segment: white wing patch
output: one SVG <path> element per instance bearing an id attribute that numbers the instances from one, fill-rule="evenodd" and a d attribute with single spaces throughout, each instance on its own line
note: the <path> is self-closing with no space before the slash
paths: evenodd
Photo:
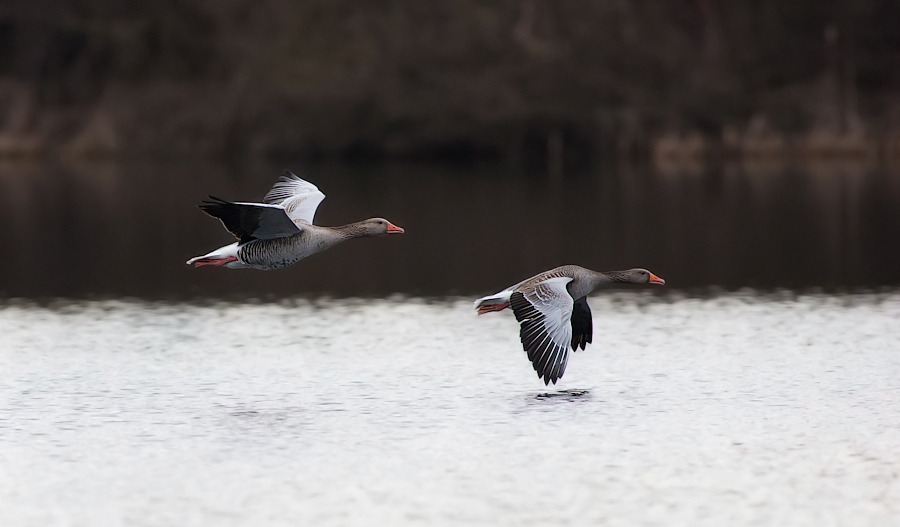
<path id="1" fill-rule="evenodd" d="M 573 279 L 566 277 L 559 277 L 549 279 L 536 285 L 531 293 L 526 294 L 525 298 L 544 316 L 544 327 L 555 344 L 567 348 L 571 341 L 571 334 L 572 330 L 570 320 L 574 301 L 567 291 L 566 286 Z"/>
<path id="2" fill-rule="evenodd" d="M 264 199 L 264 203 L 284 208 L 289 218 L 295 223 L 299 221 L 312 224 L 317 207 L 324 200 L 325 196 L 315 185 L 299 178 L 288 170 L 266 195 Z"/>

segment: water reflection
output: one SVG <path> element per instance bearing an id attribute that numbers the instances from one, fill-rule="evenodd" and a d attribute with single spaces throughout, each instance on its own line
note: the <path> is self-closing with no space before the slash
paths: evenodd
<path id="1" fill-rule="evenodd" d="M 580 398 L 585 398 L 589 396 L 590 392 L 589 390 L 574 389 L 568 390 L 561 390 L 539 394 L 533 397 L 534 399 L 539 401 L 548 399 L 570 401 L 577 400 Z"/>
<path id="2" fill-rule="evenodd" d="M 815 166 L 807 170 L 754 166 L 702 172 L 654 171 L 638 168 L 598 169 L 551 182 L 540 176 L 524 176 L 506 168 L 408 166 L 299 166 L 175 161 L 154 163 L 116 162 L 72 166 L 19 163 L 0 165 L 0 235 L 4 256 L 0 261 L 0 294 L 9 297 L 47 297 L 132 296 L 148 298 L 258 298 L 314 294 L 350 296 L 477 294 L 490 291 L 561 263 L 576 263 L 601 270 L 645 266 L 666 278 L 669 290 L 715 286 L 725 288 L 853 288 L 900 284 L 895 271 L 900 254 L 900 176 L 888 170 L 854 166 Z M 206 195 L 253 200 L 261 198 L 285 167 L 315 182 L 327 195 L 317 214 L 317 223 L 335 225 L 375 216 L 387 217 L 408 230 L 401 239 L 355 240 L 280 271 L 266 272 L 187 268 L 183 261 L 231 241 L 221 225 L 195 208 Z"/>

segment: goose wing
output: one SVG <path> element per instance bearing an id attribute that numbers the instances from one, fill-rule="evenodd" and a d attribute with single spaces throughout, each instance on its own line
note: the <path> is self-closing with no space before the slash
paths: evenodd
<path id="1" fill-rule="evenodd" d="M 573 279 L 569 277 L 555 277 L 535 283 L 522 291 L 514 291 L 510 297 L 510 306 L 520 324 L 520 338 L 528 357 L 539 377 L 543 378 L 545 384 L 554 383 L 564 374 L 568 358 L 569 346 L 573 343 L 571 322 L 574 302 L 566 287 Z"/>
<path id="2" fill-rule="evenodd" d="M 587 344 L 592 342 L 592 315 L 589 307 L 587 303 L 587 297 L 583 297 L 574 302 L 571 318 L 572 334 L 571 348 L 575 351 L 580 347 L 583 351 Z"/>
<path id="3" fill-rule="evenodd" d="M 209 196 L 210 200 L 202 202 L 199 207 L 208 214 L 221 220 L 226 229 L 238 238 L 242 244 L 256 239 L 271 239 L 285 237 L 301 232 L 301 228 L 294 223 L 281 206 L 249 203 L 236 203 Z"/>
<path id="4" fill-rule="evenodd" d="M 289 171 L 285 171 L 285 175 L 280 177 L 279 180 L 267 194 L 264 199 L 265 204 L 281 206 L 286 212 L 288 217 L 295 222 L 300 221 L 312 224 L 317 207 L 324 200 L 325 196 L 316 186 L 300 178 Z"/>

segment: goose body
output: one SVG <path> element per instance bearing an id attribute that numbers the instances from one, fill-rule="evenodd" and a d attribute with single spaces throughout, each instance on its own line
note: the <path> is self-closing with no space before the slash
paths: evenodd
<path id="1" fill-rule="evenodd" d="M 314 225 L 313 220 L 317 208 L 325 196 L 316 186 L 287 171 L 266 195 L 262 203 L 229 202 L 210 196 L 210 201 L 205 201 L 199 206 L 203 211 L 221 221 L 227 230 L 237 237 L 238 241 L 187 261 L 187 265 L 202 266 L 221 266 L 229 268 L 251 268 L 263 270 L 271 270 L 285 267 L 311 255 L 325 250 L 347 239 L 405 232 L 383 218 L 375 218 L 337 227 L 326 227 Z"/>
<path id="2" fill-rule="evenodd" d="M 665 281 L 646 270 L 637 268 L 624 271 L 598 272 L 575 265 L 565 265 L 536 275 L 495 294 L 480 298 L 474 303 L 479 315 L 511 308 L 520 324 L 520 340 L 538 376 L 544 380 L 545 384 L 554 383 L 564 375 L 570 348 L 574 351 L 592 342 L 592 316 L 586 297 L 598 286 L 613 283 L 647 283 L 663 285 Z"/>

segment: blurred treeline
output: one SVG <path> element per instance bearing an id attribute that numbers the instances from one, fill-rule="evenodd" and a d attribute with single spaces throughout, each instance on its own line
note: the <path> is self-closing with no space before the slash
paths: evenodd
<path id="1" fill-rule="evenodd" d="M 664 159 L 729 157 L 846 156 L 871 158 L 900 155 L 900 2 L 889 0 L 456 0 L 437 2 L 338 0 L 156 0 L 149 2 L 102 0 L 6 0 L 0 3 L 0 155 L 218 154 L 323 158 L 453 158 L 546 159 L 546 155 L 577 163 L 608 156 L 653 156 Z"/>

